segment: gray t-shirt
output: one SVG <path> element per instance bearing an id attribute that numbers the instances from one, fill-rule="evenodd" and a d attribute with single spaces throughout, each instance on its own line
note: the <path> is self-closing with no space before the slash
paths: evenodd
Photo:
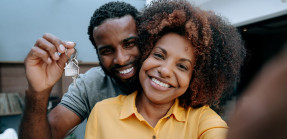
<path id="1" fill-rule="evenodd" d="M 80 74 L 77 80 L 76 81 L 76 87 L 72 84 L 68 87 L 68 92 L 64 94 L 60 103 L 60 105 L 62 105 L 74 112 L 76 114 L 83 120 L 88 117 L 92 109 L 96 103 L 104 99 L 117 96 L 120 94 L 126 94 L 127 92 L 116 83 L 114 79 L 113 79 L 109 76 L 105 74 L 101 67 L 94 67 L 89 70 L 84 74 Z"/>

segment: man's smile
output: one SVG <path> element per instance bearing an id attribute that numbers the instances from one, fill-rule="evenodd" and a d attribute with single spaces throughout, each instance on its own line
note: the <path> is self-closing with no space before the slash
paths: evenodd
<path id="1" fill-rule="evenodd" d="M 126 79 L 130 78 L 134 76 L 136 72 L 136 68 L 134 64 L 128 64 L 128 65 L 117 67 L 112 70 L 114 73 L 115 74 L 120 78 L 122 79 Z"/>
<path id="2" fill-rule="evenodd" d="M 118 72 L 121 74 L 128 74 L 130 72 L 135 68 L 133 67 L 126 69 Z"/>

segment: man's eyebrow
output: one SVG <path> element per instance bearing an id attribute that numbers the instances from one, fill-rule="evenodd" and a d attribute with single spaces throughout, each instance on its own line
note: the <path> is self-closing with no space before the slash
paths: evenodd
<path id="1" fill-rule="evenodd" d="M 111 45 L 103 45 L 101 46 L 100 46 L 97 48 L 99 52 L 100 51 L 103 49 L 110 48 L 111 48 Z"/>
<path id="2" fill-rule="evenodd" d="M 132 39 L 138 39 L 138 37 L 136 36 L 133 36 L 126 38 L 121 42 L 127 42 Z"/>

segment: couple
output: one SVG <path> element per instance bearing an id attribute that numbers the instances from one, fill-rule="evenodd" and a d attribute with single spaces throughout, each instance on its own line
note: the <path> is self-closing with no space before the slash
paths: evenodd
<path id="1" fill-rule="evenodd" d="M 239 76 L 239 72 L 245 53 L 240 36 L 236 29 L 211 12 L 206 12 L 192 6 L 186 1 L 163 1 L 155 2 L 145 9 L 139 17 L 137 11 L 128 4 L 120 3 L 109 3 L 96 10 L 91 20 L 88 32 L 90 39 L 97 51 L 100 63 L 103 69 L 97 68 L 92 69 L 77 79 L 77 88 L 69 87 L 69 91 L 64 95 L 61 103 L 46 116 L 46 108 L 49 95 L 53 86 L 63 73 L 64 63 L 68 60 L 65 55 L 57 55 L 57 52 L 64 53 L 66 47 L 70 56 L 74 51 L 75 43 L 62 41 L 50 34 L 46 34 L 36 42 L 25 60 L 26 72 L 29 86 L 26 92 L 26 108 L 20 130 L 20 138 L 40 137 L 61 138 L 72 128 L 86 118 L 93 108 L 87 124 L 86 137 L 113 138 L 118 138 L 122 135 L 127 137 L 160 138 L 224 138 L 227 130 L 227 124 L 208 106 L 218 106 L 221 94 L 233 86 Z M 94 107 L 97 102 L 107 98 L 118 96 L 118 97 L 102 101 Z"/>

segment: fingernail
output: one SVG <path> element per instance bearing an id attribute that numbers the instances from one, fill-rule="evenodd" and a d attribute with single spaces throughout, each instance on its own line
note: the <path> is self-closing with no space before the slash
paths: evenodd
<path id="1" fill-rule="evenodd" d="M 74 45 L 76 43 L 69 41 L 67 41 L 66 44 L 70 45 Z"/>
<path id="2" fill-rule="evenodd" d="M 65 50 L 65 47 L 61 44 L 60 43 L 59 47 L 62 52 L 66 51 Z"/>
<path id="3" fill-rule="evenodd" d="M 58 52 L 55 52 L 54 54 L 57 61 L 59 59 L 59 55 Z"/>
<path id="4" fill-rule="evenodd" d="M 49 65 L 50 64 L 52 63 L 52 62 L 51 58 L 49 57 L 47 61 Z"/>

